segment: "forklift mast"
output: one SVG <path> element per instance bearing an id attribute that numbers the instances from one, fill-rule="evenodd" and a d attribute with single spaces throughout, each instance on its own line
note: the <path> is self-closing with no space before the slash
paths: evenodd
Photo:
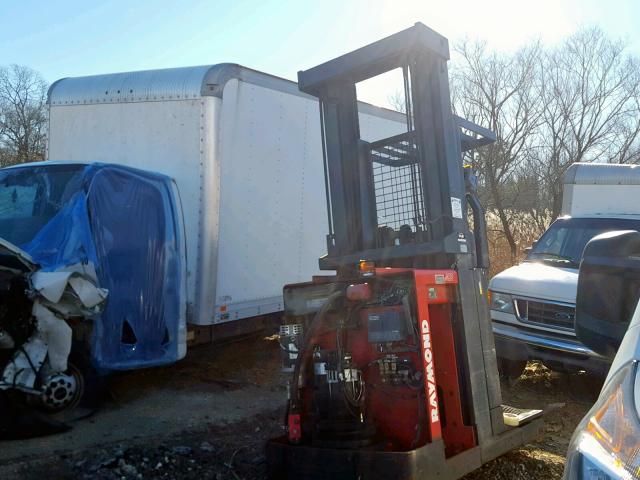
<path id="1" fill-rule="evenodd" d="M 447 39 L 422 24 L 418 25 L 298 74 L 300 90 L 317 97 L 320 103 L 329 217 L 328 255 L 320 260 L 320 268 L 329 270 L 351 268 L 361 260 L 374 261 L 378 267 L 448 268 L 457 254 L 474 255 L 479 266 L 488 267 L 486 237 L 482 231 L 477 247 L 469 230 L 466 214 L 467 192 L 461 152 L 496 140 L 493 133 L 453 115 L 450 99 L 447 63 L 449 52 Z M 406 132 L 373 142 L 363 141 L 360 132 L 356 84 L 395 69 L 401 69 L 404 85 Z M 484 225 L 484 217 L 474 210 L 474 216 Z M 473 209 L 480 203 L 472 202 Z"/>
<path id="2" fill-rule="evenodd" d="M 453 334 L 458 345 L 459 367 L 466 372 L 463 392 L 474 404 L 467 413 L 475 419 L 478 439 L 488 438 L 504 430 L 501 395 L 494 342 L 486 298 L 488 254 L 484 213 L 477 198 L 470 169 L 463 169 L 462 152 L 496 141 L 493 132 L 454 116 L 451 105 L 447 66 L 449 55 L 448 39 L 421 23 L 298 74 L 299 89 L 319 98 L 330 224 L 328 239 L 328 254 L 320 259 L 320 269 L 337 270 L 339 278 L 353 276 L 361 261 L 372 262 L 379 268 L 449 269 L 453 266 L 457 272 L 459 314 L 452 322 Z M 370 143 L 362 140 L 360 133 L 356 84 L 398 68 L 403 71 L 407 132 Z M 475 235 L 468 229 L 467 204 L 472 208 Z"/>

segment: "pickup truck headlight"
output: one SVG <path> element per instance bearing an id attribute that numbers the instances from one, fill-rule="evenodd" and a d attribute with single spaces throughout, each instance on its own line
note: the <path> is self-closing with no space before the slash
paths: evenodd
<path id="1" fill-rule="evenodd" d="M 513 300 L 512 296 L 508 294 L 490 291 L 489 293 L 490 297 L 490 309 L 506 313 L 515 314 Z"/>
<path id="2" fill-rule="evenodd" d="M 569 447 L 564 480 L 630 480 L 640 478 L 640 419 L 638 410 L 640 406 L 640 380 L 637 362 L 633 361 L 616 373 L 600 396 L 598 400 L 577 428 Z"/>

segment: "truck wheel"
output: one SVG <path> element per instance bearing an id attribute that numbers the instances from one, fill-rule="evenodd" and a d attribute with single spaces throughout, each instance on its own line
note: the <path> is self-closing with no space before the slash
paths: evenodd
<path id="1" fill-rule="evenodd" d="M 524 371 L 527 364 L 527 360 L 513 360 L 505 358 L 498 357 L 498 367 L 499 373 L 502 378 L 511 382 L 515 380 L 521 376 Z"/>
<path id="2" fill-rule="evenodd" d="M 98 373 L 92 364 L 89 355 L 86 351 L 80 350 L 71 354 L 70 358 L 70 362 L 78 368 L 84 379 L 84 392 L 79 406 L 96 410 L 102 403 L 107 396 L 108 389 L 107 386 L 107 377 Z"/>
<path id="3" fill-rule="evenodd" d="M 38 410 L 55 421 L 68 422 L 83 418 L 93 413 L 104 399 L 106 392 L 106 386 L 104 377 L 98 375 L 89 362 L 83 355 L 72 353 L 68 363 L 68 368 L 66 372 L 52 375 L 43 380 L 43 393 L 37 397 L 30 396 L 29 403 Z"/>
<path id="4" fill-rule="evenodd" d="M 85 385 L 84 376 L 74 364 L 69 362 L 67 371 L 63 373 L 58 373 L 51 375 L 44 379 L 43 384 L 43 392 L 38 399 L 42 410 L 54 414 L 71 410 L 78 406 L 85 393 Z"/>

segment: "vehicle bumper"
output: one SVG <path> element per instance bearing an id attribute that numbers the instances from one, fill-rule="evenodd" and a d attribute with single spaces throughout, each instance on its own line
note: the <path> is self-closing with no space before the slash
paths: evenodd
<path id="1" fill-rule="evenodd" d="M 497 356 L 511 360 L 537 360 L 541 361 L 551 368 L 569 370 L 584 370 L 601 375 L 606 375 L 610 366 L 610 361 L 589 349 L 577 340 L 566 335 L 543 332 L 539 332 L 529 328 L 523 328 L 494 320 L 492 323 L 495 340 Z"/>

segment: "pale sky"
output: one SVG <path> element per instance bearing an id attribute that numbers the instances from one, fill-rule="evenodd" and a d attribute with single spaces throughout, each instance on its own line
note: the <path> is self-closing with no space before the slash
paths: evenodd
<path id="1" fill-rule="evenodd" d="M 147 69 L 232 62 L 294 80 L 298 70 L 305 69 L 405 28 L 419 20 L 446 37 L 453 43 L 465 37 L 485 39 L 493 49 L 511 50 L 539 38 L 552 45 L 582 25 L 598 25 L 612 36 L 628 40 L 631 51 L 640 55 L 640 0 L 528 0 L 441 1 L 423 0 L 393 1 L 336 0 L 310 1 L 220 1 L 189 0 L 179 1 L 119 0 L 96 1 L 78 0 L 0 0 L 0 65 L 15 63 L 26 65 L 38 71 L 50 82 L 62 77 Z"/>

